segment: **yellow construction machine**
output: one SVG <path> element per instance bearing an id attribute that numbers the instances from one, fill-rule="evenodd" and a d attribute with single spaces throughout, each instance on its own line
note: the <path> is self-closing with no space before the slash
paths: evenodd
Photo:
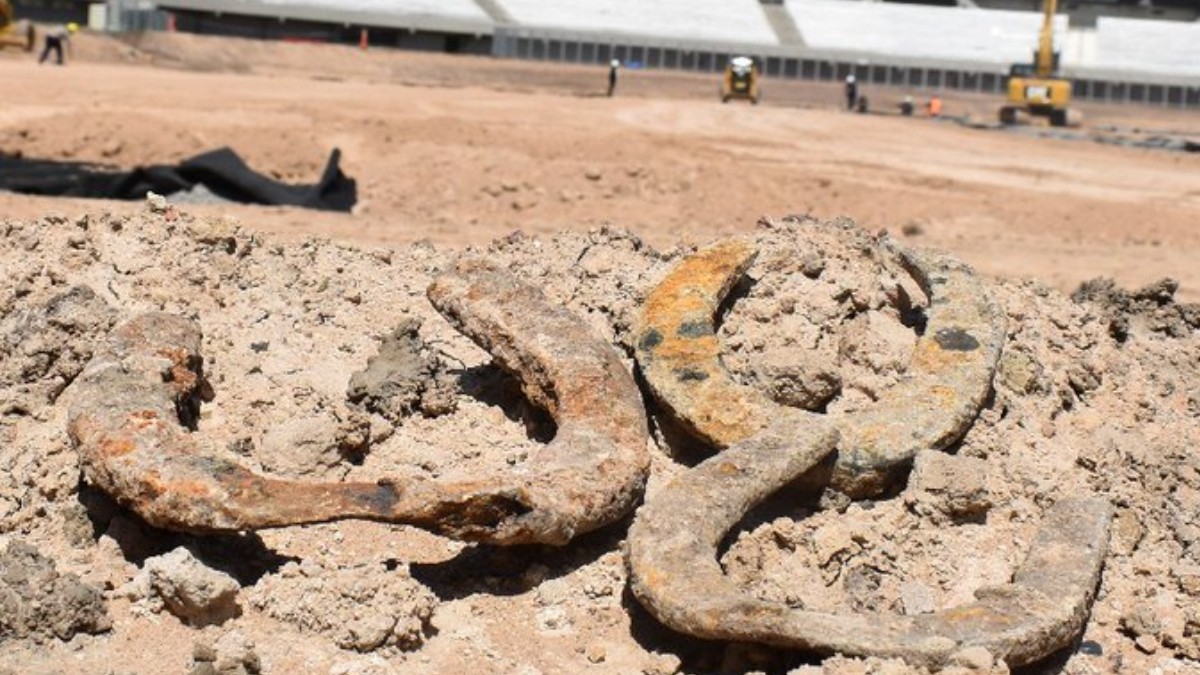
<path id="1" fill-rule="evenodd" d="M 1043 0 L 1043 22 L 1032 66 L 1025 64 L 1013 64 L 1008 80 L 1006 104 L 999 111 L 1000 121 L 1005 124 L 1027 123 L 1033 116 L 1047 117 L 1051 126 L 1078 126 L 1082 121 L 1081 111 L 1071 109 L 1072 83 L 1058 73 L 1057 55 L 1053 48 L 1053 23 L 1057 8 L 1057 0 Z"/>
<path id="2" fill-rule="evenodd" d="M 8 47 L 17 47 L 30 52 L 34 47 L 36 35 L 33 24 L 23 20 L 19 21 L 15 19 L 14 10 L 10 0 L 0 0 L 0 49 Z"/>
<path id="3" fill-rule="evenodd" d="M 731 98 L 745 98 L 750 100 L 752 104 L 757 104 L 761 96 L 759 80 L 760 76 L 758 66 L 751 57 L 737 56 L 730 60 L 725 69 L 721 89 L 721 98 L 723 103 L 727 103 Z"/>

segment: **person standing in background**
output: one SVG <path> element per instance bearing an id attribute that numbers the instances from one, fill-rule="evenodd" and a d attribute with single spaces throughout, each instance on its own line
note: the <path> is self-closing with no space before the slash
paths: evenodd
<path id="1" fill-rule="evenodd" d="M 931 95 L 927 108 L 929 117 L 935 118 L 940 116 L 942 112 L 942 102 L 939 96 L 935 93 Z"/>
<path id="2" fill-rule="evenodd" d="M 79 30 L 78 24 L 72 22 L 65 25 L 58 25 L 50 28 L 45 35 L 44 48 L 39 59 L 39 64 L 43 64 L 49 56 L 52 51 L 56 54 L 56 65 L 64 65 L 64 46 L 70 52 L 70 37 Z"/>
<path id="3" fill-rule="evenodd" d="M 610 63 L 608 79 L 608 90 L 607 95 L 611 98 L 614 94 L 618 77 L 618 71 L 620 67 L 620 61 L 617 59 L 612 59 Z"/>

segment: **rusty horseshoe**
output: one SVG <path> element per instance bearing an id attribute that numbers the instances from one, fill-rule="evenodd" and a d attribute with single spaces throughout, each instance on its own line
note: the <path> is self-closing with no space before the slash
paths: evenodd
<path id="1" fill-rule="evenodd" d="M 354 518 L 414 525 L 453 537 L 504 545 L 528 543 L 564 544 L 576 535 L 612 522 L 631 511 L 640 497 L 648 471 L 647 428 L 639 391 L 612 347 L 591 332 L 579 318 L 505 272 L 479 265 L 464 265 L 434 282 L 428 293 L 433 304 L 520 380 L 531 401 L 546 408 L 558 425 L 556 437 L 532 455 L 525 470 L 471 482 L 441 483 L 431 480 L 367 483 L 305 483 L 265 477 L 205 449 L 199 434 L 189 433 L 198 418 L 202 382 L 199 327 L 188 319 L 161 313 L 141 314 L 117 328 L 75 383 L 76 393 L 69 415 L 68 433 L 80 452 L 85 477 L 153 525 L 168 529 L 197 532 L 248 530 Z"/>
<path id="2" fill-rule="evenodd" d="M 1013 666 L 1035 661 L 1062 647 L 1083 628 L 1105 558 L 1112 515 L 1108 504 L 1098 499 L 1065 499 L 1049 509 L 1029 555 L 1009 585 L 978 590 L 975 603 L 917 617 L 842 615 L 804 611 L 751 597 L 724 576 L 717 559 L 720 542 L 749 509 L 837 452 L 831 485 L 855 497 L 875 495 L 901 475 L 919 450 L 942 449 L 963 436 L 987 398 L 1005 334 L 1003 315 L 968 267 L 943 255 L 913 252 L 886 241 L 885 245 L 929 297 L 927 322 L 902 381 L 883 395 L 870 409 L 841 416 L 819 415 L 776 405 L 755 390 L 735 383 L 721 364 L 715 314 L 728 291 L 753 262 L 755 251 L 749 244 L 730 240 L 708 247 L 681 261 L 650 294 L 635 332 L 637 360 L 655 397 L 688 429 L 707 443 L 726 449 L 668 483 L 641 508 L 629 534 L 627 552 L 633 594 L 665 625 L 697 637 L 755 642 L 825 653 L 904 658 L 913 665 L 940 668 L 960 649 L 980 645 Z"/>
<path id="3" fill-rule="evenodd" d="M 1028 556 L 1010 584 L 976 590 L 976 602 L 930 614 L 914 616 L 835 614 L 806 611 L 754 598 L 726 577 L 718 561 L 718 548 L 728 531 L 756 504 L 815 465 L 837 446 L 837 429 L 808 415 L 785 411 L 763 431 L 687 471 L 664 487 L 640 509 L 629 534 L 627 551 L 633 595 L 656 617 L 672 629 L 701 638 L 761 643 L 821 653 L 903 658 L 914 666 L 941 668 L 962 648 L 981 646 L 1013 667 L 1041 659 L 1068 644 L 1084 627 L 1105 558 L 1112 516 L 1109 505 L 1101 499 L 1063 499 L 1048 510 Z"/>
<path id="4" fill-rule="evenodd" d="M 965 434 L 988 395 L 1005 334 L 1004 316 L 968 267 L 944 255 L 915 252 L 889 243 L 884 244 L 930 298 L 925 330 L 918 340 L 904 378 L 888 390 L 869 409 L 852 413 L 838 426 L 842 437 L 831 485 L 855 498 L 878 494 L 900 472 L 907 468 L 919 450 L 945 448 Z M 719 449 L 746 439 L 768 426 L 780 407 L 753 388 L 734 382 L 721 362 L 715 314 L 731 288 L 752 263 L 757 252 L 749 244 L 735 240 L 718 243 L 683 259 L 650 294 L 635 329 L 637 360 L 654 395 L 687 430 Z"/>

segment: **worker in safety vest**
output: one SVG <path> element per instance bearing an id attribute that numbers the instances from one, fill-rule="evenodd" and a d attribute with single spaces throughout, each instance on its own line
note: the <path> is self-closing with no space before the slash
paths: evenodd
<path id="1" fill-rule="evenodd" d="M 942 102 L 939 96 L 935 92 L 930 98 L 927 107 L 929 117 L 939 117 L 942 112 Z"/>

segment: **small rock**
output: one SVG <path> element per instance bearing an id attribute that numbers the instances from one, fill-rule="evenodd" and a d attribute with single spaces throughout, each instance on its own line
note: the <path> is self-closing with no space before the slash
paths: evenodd
<path id="1" fill-rule="evenodd" d="M 408 576 L 405 569 L 389 569 L 382 563 L 330 569 L 310 560 L 300 565 L 286 565 L 277 575 L 270 575 L 259 581 L 250 597 L 251 605 L 273 618 L 293 625 L 305 632 L 326 633 L 338 647 L 365 652 L 388 647 L 412 651 L 421 646 L 430 627 L 428 622 L 438 601 L 431 591 Z"/>
<path id="2" fill-rule="evenodd" d="M 994 661 L 993 655 L 985 648 L 981 646 L 976 646 L 963 649 L 954 654 L 951 659 L 952 663 L 970 669 L 981 671 L 985 671 L 992 668 Z"/>
<path id="3" fill-rule="evenodd" d="M 198 560 L 186 548 L 180 547 L 168 553 L 147 559 L 142 573 L 147 575 L 152 592 L 162 599 L 166 608 L 174 615 L 192 625 L 200 626 L 220 623 L 240 613 L 236 602 L 240 586 L 234 578 L 222 572 L 209 568 Z"/>
<path id="4" fill-rule="evenodd" d="M 986 485 L 987 465 L 984 460 L 972 457 L 952 455 L 937 451 L 925 451 L 917 455 L 905 498 L 906 504 L 917 514 L 927 516 L 942 514 L 956 521 L 976 521 L 985 517 L 992 504 Z"/>
<path id="5" fill-rule="evenodd" d="M 1158 640 L 1154 637 L 1150 635 L 1142 635 L 1135 640 L 1136 647 L 1141 651 L 1147 654 L 1153 654 L 1158 650 L 1159 644 Z"/>
<path id="6" fill-rule="evenodd" d="M 149 210 L 154 213 L 164 213 L 169 207 L 169 203 L 165 197 L 149 190 L 146 195 L 146 204 Z"/>
<path id="7" fill-rule="evenodd" d="M 597 664 L 604 662 L 607 655 L 607 650 L 603 644 L 594 642 L 588 645 L 585 651 L 586 658 L 590 663 Z"/>
<path id="8" fill-rule="evenodd" d="M 1018 393 L 1028 395 L 1047 390 L 1044 369 L 1030 354 L 1016 349 L 1006 350 L 1002 354 L 998 367 L 999 379 L 1004 386 Z"/>
<path id="9" fill-rule="evenodd" d="M 904 614 L 908 616 L 931 613 L 936 609 L 932 590 L 925 584 L 914 581 L 910 581 L 903 584 L 900 589 L 900 597 L 903 608 Z"/>
<path id="10" fill-rule="evenodd" d="M 651 663 L 642 669 L 642 675 L 676 675 L 682 666 L 682 661 L 677 655 L 666 653 L 652 655 L 651 659 Z"/>
<path id="11" fill-rule="evenodd" d="M 1147 604 L 1139 604 L 1129 611 L 1122 615 L 1119 622 L 1121 630 L 1132 637 L 1136 638 L 1148 635 L 1154 637 L 1160 635 L 1163 629 L 1163 622 L 1153 607 Z"/>
<path id="12" fill-rule="evenodd" d="M 254 649 L 255 645 L 238 630 L 233 630 L 220 637 L 215 646 L 217 657 L 215 664 L 217 672 L 223 675 L 256 675 L 261 672 L 261 661 Z"/>
<path id="13" fill-rule="evenodd" d="M 195 662 L 215 662 L 217 659 L 217 653 L 215 647 L 210 643 L 201 641 L 197 641 L 193 645 L 192 657 Z"/>
<path id="14" fill-rule="evenodd" d="M 603 175 L 599 169 L 595 168 L 590 168 L 585 171 L 585 177 L 590 181 L 598 181 L 602 179 Z"/>
<path id="15" fill-rule="evenodd" d="M 815 279 L 819 278 L 826 268 L 827 262 L 824 256 L 816 252 L 811 251 L 802 255 L 799 264 L 801 273 L 806 277 L 811 279 Z"/>

